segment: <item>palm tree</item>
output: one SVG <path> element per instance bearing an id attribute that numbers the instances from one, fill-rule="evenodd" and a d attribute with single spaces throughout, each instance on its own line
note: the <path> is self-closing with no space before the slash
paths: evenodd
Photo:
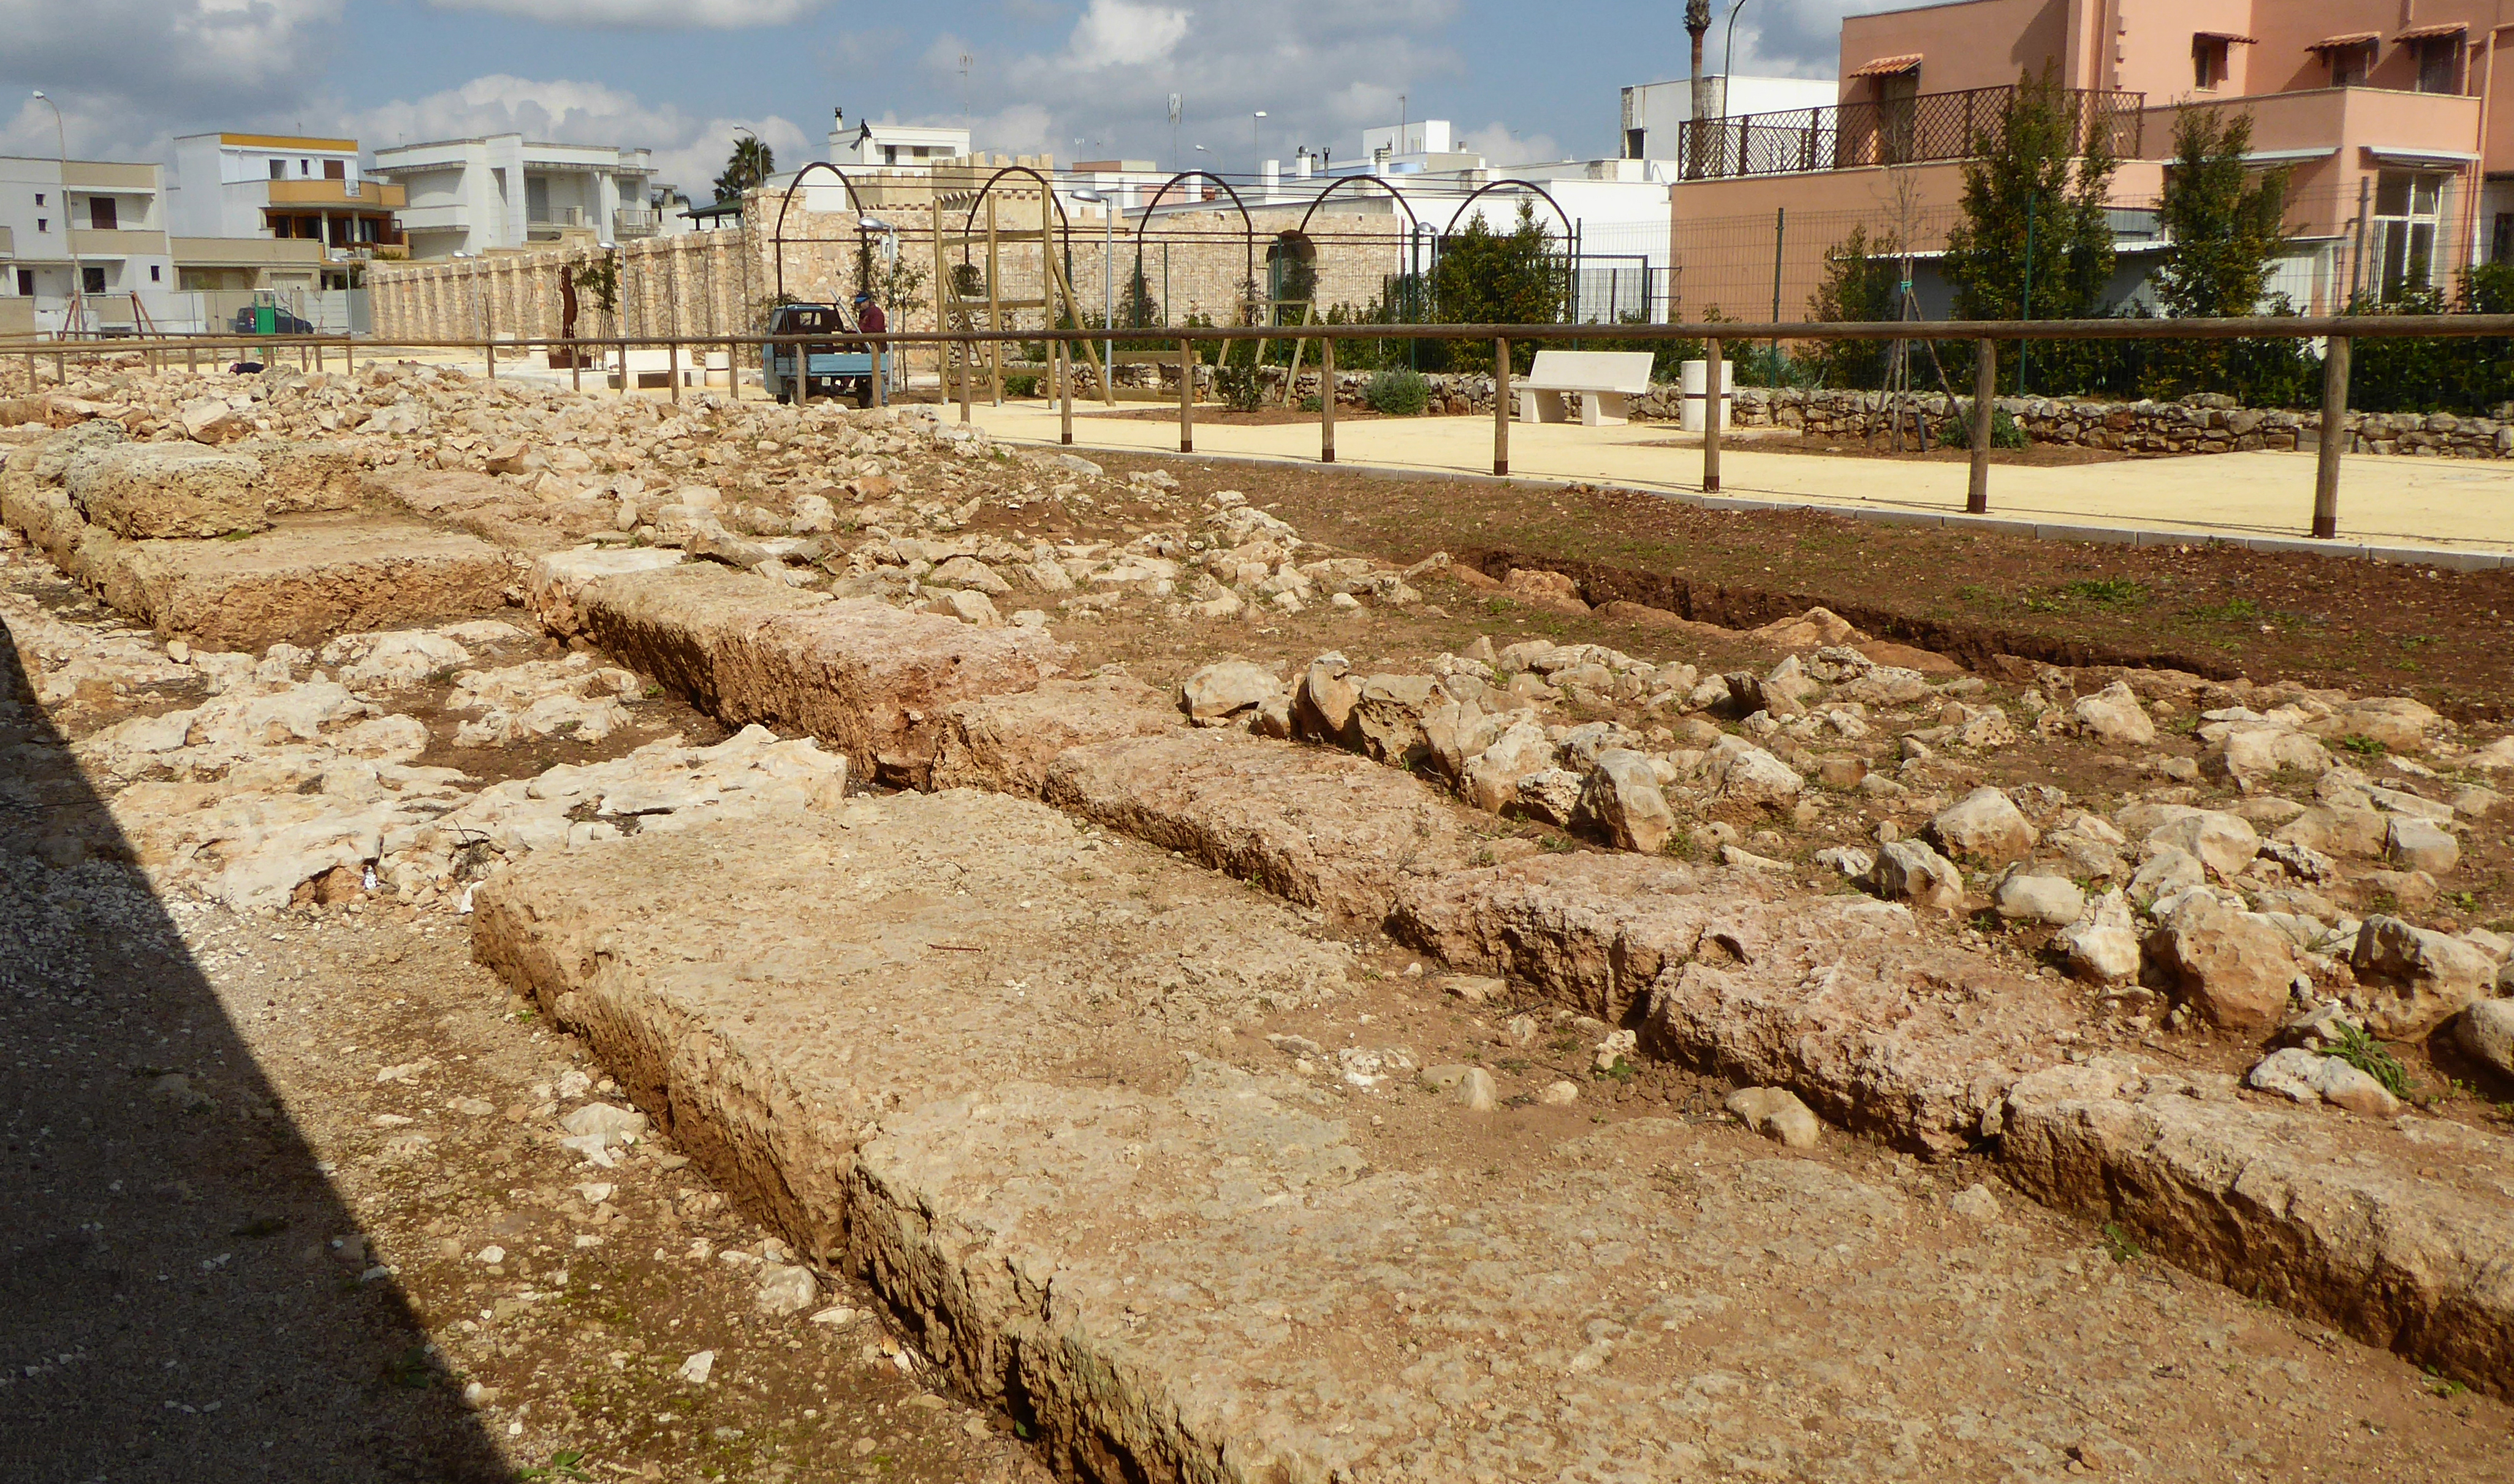
<path id="1" fill-rule="evenodd" d="M 754 136 L 746 134 L 736 140 L 725 172 L 714 180 L 715 199 L 719 202 L 739 201 L 750 191 L 761 187 L 775 170 L 772 148 Z"/>

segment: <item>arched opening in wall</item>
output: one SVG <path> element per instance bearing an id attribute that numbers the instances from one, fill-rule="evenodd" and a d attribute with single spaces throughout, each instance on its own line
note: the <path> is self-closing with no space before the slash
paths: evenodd
<path id="1" fill-rule="evenodd" d="M 1269 299 L 1279 304 L 1285 302 L 1308 303 L 1316 301 L 1318 246 L 1306 233 L 1298 230 L 1283 230 L 1269 243 L 1266 256 L 1266 290 Z"/>

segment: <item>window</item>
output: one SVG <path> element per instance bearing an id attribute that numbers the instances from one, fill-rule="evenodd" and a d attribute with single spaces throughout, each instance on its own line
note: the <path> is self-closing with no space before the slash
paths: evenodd
<path id="1" fill-rule="evenodd" d="M 89 294 L 101 294 L 106 292 L 105 268 L 99 266 L 83 266 L 82 271 L 82 280 L 83 292 Z"/>
<path id="2" fill-rule="evenodd" d="M 299 161 L 301 179 L 311 178 L 311 173 L 310 161 L 302 157 Z"/>
<path id="3" fill-rule="evenodd" d="M 883 164 L 888 165 L 896 165 L 898 157 L 898 147 L 894 145 L 883 145 Z"/>
<path id="4" fill-rule="evenodd" d="M 42 192 L 36 192 L 34 198 L 34 204 L 38 207 L 43 207 L 46 203 L 46 194 Z"/>
<path id="5" fill-rule="evenodd" d="M 39 218 L 35 221 L 38 233 L 46 233 L 49 229 L 48 219 Z"/>
<path id="6" fill-rule="evenodd" d="M 154 283 L 162 282 L 162 265 L 152 264 L 149 269 L 150 281 Z"/>
<path id="7" fill-rule="evenodd" d="M 91 227 L 100 230 L 112 230 L 118 228 L 118 211 L 116 201 L 106 197 L 91 197 L 90 202 Z"/>
<path id="8" fill-rule="evenodd" d="M 2514 212 L 2497 212 L 2494 217 L 2491 236 L 2490 261 L 2497 262 L 2514 261 Z"/>
<path id="9" fill-rule="evenodd" d="M 1625 157 L 1629 159 L 1639 159 L 1645 158 L 1645 129 L 1633 128 L 1625 130 Z"/>
<path id="10" fill-rule="evenodd" d="M 2415 43 L 2417 70 L 2416 91 L 2431 94 L 2456 94 L 2461 91 L 2460 66 L 2463 42 L 2459 35 L 2422 39 Z"/>
<path id="11" fill-rule="evenodd" d="M 345 162 L 339 160 L 329 160 L 324 163 L 324 179 L 332 180 L 345 180 Z"/>
<path id="12" fill-rule="evenodd" d="M 35 276 L 33 270 L 20 268 L 16 273 L 18 292 L 20 296 L 31 298 L 36 293 Z"/>
<path id="13" fill-rule="evenodd" d="M 2367 285 L 2385 302 L 2396 301 L 2406 294 L 2432 289 L 2436 275 L 2435 252 L 2442 214 L 2442 193 L 2447 177 L 2437 173 L 2386 171 L 2378 175 L 2369 247 L 2370 265 L 2375 269 L 2375 281 Z"/>
<path id="14" fill-rule="evenodd" d="M 2371 42 L 2331 48 L 2326 54 L 2331 69 L 2331 86 L 2335 87 L 2364 86 L 2375 52 Z"/>
<path id="15" fill-rule="evenodd" d="M 2229 76 L 2230 42 L 2226 37 L 2204 34 L 2195 34 L 2192 47 L 2195 89 L 2202 91 L 2213 91 Z"/>

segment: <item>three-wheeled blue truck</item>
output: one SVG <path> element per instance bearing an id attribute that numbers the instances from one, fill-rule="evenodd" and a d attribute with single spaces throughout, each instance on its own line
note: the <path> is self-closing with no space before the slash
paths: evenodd
<path id="1" fill-rule="evenodd" d="M 806 381 L 798 388 L 805 397 L 850 397 L 860 406 L 873 405 L 877 381 L 884 369 L 879 348 L 847 338 L 858 332 L 842 308 L 833 304 L 791 303 L 775 306 L 766 333 L 772 337 L 804 337 L 800 341 L 762 345 L 764 386 L 780 402 L 795 401 L 798 390 L 796 369 L 798 353 L 802 358 Z"/>

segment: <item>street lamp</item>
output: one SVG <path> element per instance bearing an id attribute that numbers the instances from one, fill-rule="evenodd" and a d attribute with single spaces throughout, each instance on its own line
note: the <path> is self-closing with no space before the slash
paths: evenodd
<path id="1" fill-rule="evenodd" d="M 1070 193 L 1077 201 L 1102 206 L 1104 221 L 1104 329 L 1114 332 L 1114 223 L 1116 204 L 1098 190 L 1076 189 Z M 1102 372 L 1105 386 L 1114 387 L 1114 334 L 1104 341 L 1104 358 Z"/>
<path id="2" fill-rule="evenodd" d="M 1723 36 L 1723 89 L 1722 113 L 1726 114 L 1734 111 L 1730 104 L 1733 94 L 1734 67 L 1733 55 L 1733 33 L 1737 18 L 1747 0 L 1735 0 L 1728 17 Z"/>
<path id="3" fill-rule="evenodd" d="M 75 230 L 72 219 L 66 157 L 65 126 L 59 105 L 40 89 L 31 94 L 33 100 L 43 101 L 55 113 L 57 126 L 58 155 L 61 178 L 61 208 L 64 239 L 67 244 L 73 271 L 70 296 L 65 306 L 61 337 L 67 340 L 79 317 L 84 290 L 83 265 L 77 250 Z"/>

